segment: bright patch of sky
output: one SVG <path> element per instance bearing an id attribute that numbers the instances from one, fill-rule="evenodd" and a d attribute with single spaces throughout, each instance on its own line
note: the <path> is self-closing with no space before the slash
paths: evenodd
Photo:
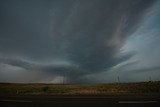
<path id="1" fill-rule="evenodd" d="M 130 36 L 126 42 L 126 44 L 121 48 L 122 52 L 129 52 L 133 51 L 136 52 L 136 55 L 134 56 L 129 60 L 127 61 L 135 62 L 133 61 L 137 61 L 140 63 L 136 66 L 143 67 L 148 67 L 159 66 L 160 64 L 160 58 L 159 60 L 160 50 L 160 32 L 159 28 L 160 28 L 159 22 L 160 16 L 160 1 L 154 8 L 149 17 L 135 33 L 131 36 Z"/>

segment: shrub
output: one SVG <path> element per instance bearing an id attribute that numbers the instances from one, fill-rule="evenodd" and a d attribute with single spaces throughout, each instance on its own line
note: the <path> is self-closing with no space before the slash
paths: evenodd
<path id="1" fill-rule="evenodd" d="M 43 92 L 48 92 L 49 90 L 49 88 L 50 87 L 46 86 L 42 88 Z"/>

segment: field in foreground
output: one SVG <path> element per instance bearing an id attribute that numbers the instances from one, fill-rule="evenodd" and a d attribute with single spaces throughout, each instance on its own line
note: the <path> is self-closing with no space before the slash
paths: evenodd
<path id="1" fill-rule="evenodd" d="M 137 83 L 118 83 L 104 84 L 86 85 L 70 85 L 64 84 L 66 85 L 60 84 L 35 84 L 37 83 L 31 84 L 24 84 L 6 83 L 0 83 L 0 94 L 45 94 L 62 95 L 84 95 L 88 94 L 88 95 L 92 94 L 96 95 L 107 94 L 126 93 L 160 93 L 160 82 L 141 82 Z"/>

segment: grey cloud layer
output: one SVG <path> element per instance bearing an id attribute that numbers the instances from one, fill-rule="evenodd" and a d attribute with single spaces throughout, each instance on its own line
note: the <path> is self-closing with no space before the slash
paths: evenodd
<path id="1" fill-rule="evenodd" d="M 156 1 L 154 0 L 87 0 L 83 1 L 79 0 L 57 0 L 53 1 L 47 0 L 34 1 L 30 0 L 29 1 L 17 0 L 13 1 L 9 0 L 10 1 L 1 1 L 0 6 L 0 54 L 8 58 L 6 61 L 1 59 L 1 63 L 5 63 L 10 64 L 14 66 L 19 66 L 26 69 L 43 71 L 50 72 L 56 75 L 61 75 L 66 72 L 70 72 L 68 76 L 71 82 L 78 81 L 82 80 L 81 77 L 87 74 L 96 73 L 107 70 L 116 65 L 130 58 L 134 54 L 127 54 L 118 56 L 119 49 L 123 46 L 124 42 L 140 25 L 145 19 L 145 15 L 149 13 L 151 8 Z M 31 63 L 21 60 L 24 58 L 23 57 L 34 60 L 36 62 L 45 62 L 41 65 Z M 70 65 L 57 64 L 51 64 L 47 65 L 47 60 L 50 64 L 53 61 L 64 61 L 70 63 Z M 12 60 L 12 56 L 18 56 L 22 57 L 22 59 L 16 59 Z M 80 78 L 77 80 L 75 79 Z"/>
<path id="2" fill-rule="evenodd" d="M 58 11 L 55 12 L 53 20 L 53 43 L 57 51 L 59 57 L 64 57 L 72 61 L 83 69 L 94 72 L 95 71 L 101 71 L 105 69 L 109 68 L 121 62 L 121 58 L 115 58 L 116 55 L 123 43 L 127 36 L 130 36 L 132 32 L 136 30 L 141 20 L 145 15 L 148 11 L 149 7 L 153 4 L 154 1 L 116 1 L 106 1 L 104 0 L 100 1 L 94 0 L 92 1 L 76 1 L 73 5 L 69 6 L 68 5 L 60 8 L 60 11 L 63 12 L 65 11 L 67 13 L 57 14 L 60 12 Z"/>

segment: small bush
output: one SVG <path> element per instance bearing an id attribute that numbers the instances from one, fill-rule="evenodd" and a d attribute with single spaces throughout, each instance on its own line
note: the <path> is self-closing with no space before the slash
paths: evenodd
<path id="1" fill-rule="evenodd" d="M 42 88 L 43 93 L 44 92 L 48 92 L 49 91 L 49 87 L 47 86 L 46 86 Z"/>

